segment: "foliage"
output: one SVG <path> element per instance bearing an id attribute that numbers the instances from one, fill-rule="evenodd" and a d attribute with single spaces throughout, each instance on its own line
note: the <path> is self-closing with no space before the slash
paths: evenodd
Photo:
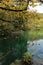
<path id="1" fill-rule="evenodd" d="M 24 61 L 28 62 L 31 61 L 32 61 L 32 56 L 29 52 L 25 52 L 27 53 L 24 53 L 23 60 Z"/>
<path id="2" fill-rule="evenodd" d="M 2 0 L 0 3 L 0 7 L 3 7 L 8 9 L 17 10 L 24 10 L 27 6 L 27 0 L 20 1 L 16 0 Z"/>
<path id="3" fill-rule="evenodd" d="M 27 22 L 27 17 L 26 17 L 24 12 L 13 12 L 9 11 L 11 12 L 7 11 L 0 10 L 0 30 L 1 32 L 0 31 L 1 34 L 2 35 L 1 38 L 4 34 L 4 29 L 6 32 L 7 33 L 5 34 L 14 32 L 17 31 L 15 32 L 20 31 L 18 33 L 22 32 L 21 31 L 21 30 L 25 30 L 24 27 L 25 24 L 23 23 Z M 1 33 L 2 32 L 3 30 L 3 33 Z M 9 34 L 8 35 L 9 37 Z"/>
<path id="4" fill-rule="evenodd" d="M 10 64 L 12 65 L 28 65 L 26 64 L 32 65 L 32 59 L 33 59 L 31 54 L 29 52 L 25 52 L 24 55 L 23 55 L 21 60 L 17 59 L 19 60 L 14 60 L 16 61 Z"/>
<path id="5" fill-rule="evenodd" d="M 27 45 L 26 47 L 27 43 L 26 45 L 27 41 L 28 40 L 32 40 L 36 39 L 43 38 L 43 14 L 37 14 L 39 13 L 32 11 L 34 12 L 22 11 L 17 12 L 6 10 L 0 9 L 0 46 L 1 44 L 0 48 L 2 48 L 0 50 L 5 52 L 9 51 L 9 50 L 13 52 L 13 58 L 11 55 L 10 59 L 14 59 L 14 60 L 18 58 L 19 59 L 23 56 L 22 60 L 24 60 L 22 61 L 27 63 L 32 61 L 32 57 L 31 54 L 30 54 L 26 52 L 27 50 Z M 4 1 L 4 3 L 5 5 L 3 6 L 3 4 L 0 4 L 0 8 L 2 6 L 4 7 L 9 9 L 10 6 L 10 9 L 14 10 L 12 9 L 16 10 L 15 9 L 17 10 L 20 9 L 20 10 L 24 9 L 24 6 L 25 8 L 27 4 L 25 1 L 25 4 L 23 0 L 23 2 L 20 2 L 20 6 L 18 7 L 19 6 L 15 7 L 13 7 L 10 5 L 14 2 L 12 2 L 7 3 L 6 1 L 6 5 L 5 3 Z M 23 8 L 22 6 L 23 4 Z"/>
<path id="6" fill-rule="evenodd" d="M 32 65 L 32 56 L 29 52 L 25 52 L 27 53 L 24 53 L 22 60 L 23 65 Z"/>
<path id="7" fill-rule="evenodd" d="M 40 23 L 43 21 L 42 18 L 43 17 L 43 14 L 37 14 L 37 12 L 27 12 L 27 11 L 23 11 L 23 12 L 12 12 L 12 11 L 5 11 L 5 10 L 0 10 L 0 30 L 1 32 L 0 32 L 0 37 L 3 37 L 5 35 L 6 38 L 6 34 L 8 38 L 10 36 L 11 37 L 11 36 L 15 36 L 15 33 L 17 33 L 18 36 L 19 34 L 23 34 L 23 32 L 29 30 L 29 31 L 33 29 L 40 28 L 40 27 L 43 27 L 43 24 Z M 39 21 L 39 20 L 41 20 Z M 4 33 L 4 32 L 6 32 Z M 5 33 L 7 33 L 5 34 Z M 18 32 L 18 33 L 17 32 Z M 12 34 L 13 33 L 13 34 Z M 10 35 L 11 34 L 11 35 Z"/>

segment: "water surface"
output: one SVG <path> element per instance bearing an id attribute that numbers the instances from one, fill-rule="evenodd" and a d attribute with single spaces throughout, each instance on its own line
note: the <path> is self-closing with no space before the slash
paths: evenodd
<path id="1" fill-rule="evenodd" d="M 41 40 L 29 41 L 27 43 L 27 48 L 28 52 L 29 52 L 33 55 L 34 61 L 33 60 L 34 64 L 35 65 L 43 65 L 43 39 L 39 39 Z"/>

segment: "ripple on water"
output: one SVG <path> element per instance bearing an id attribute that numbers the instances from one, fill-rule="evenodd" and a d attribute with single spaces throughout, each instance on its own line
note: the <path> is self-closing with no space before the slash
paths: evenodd
<path id="1" fill-rule="evenodd" d="M 39 54 L 38 57 L 43 60 L 43 54 Z"/>
<path id="2" fill-rule="evenodd" d="M 39 39 L 41 40 L 28 41 L 27 48 L 28 51 L 32 54 L 33 54 L 33 55 L 34 61 L 33 59 L 34 64 L 32 65 L 43 65 L 43 39 Z M 28 46 L 28 44 L 29 44 L 29 45 Z"/>
<path id="3" fill-rule="evenodd" d="M 33 61 L 33 65 L 43 65 L 43 61 L 39 61 L 38 59 L 34 58 Z"/>

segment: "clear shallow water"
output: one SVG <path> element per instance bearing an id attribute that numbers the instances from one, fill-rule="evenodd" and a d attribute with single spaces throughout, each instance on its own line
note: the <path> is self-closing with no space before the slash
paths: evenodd
<path id="1" fill-rule="evenodd" d="M 27 43 L 27 48 L 28 52 L 29 52 L 33 55 L 34 61 L 33 59 L 34 65 L 43 65 L 43 39 L 39 39 L 41 40 L 29 41 Z"/>
<path id="2" fill-rule="evenodd" d="M 0 40 L 0 65 L 9 65 L 17 59 L 21 59 L 22 55 L 23 52 L 24 54 L 27 50 L 27 45 L 25 40 L 24 42 L 24 39 L 20 37 L 19 36 L 19 40 L 18 38 L 17 41 L 13 39 L 14 40 L 7 40 L 9 39 L 4 40 Z"/>
<path id="3" fill-rule="evenodd" d="M 27 48 L 28 52 L 30 52 L 33 55 L 33 62 L 34 64 L 33 65 L 43 65 L 43 39 L 40 39 L 40 40 L 29 41 L 27 42 L 27 47 L 26 48 Z M 16 46 L 19 47 L 17 48 L 19 50 L 18 48 L 20 47 L 20 51 L 21 51 L 21 49 L 22 49 L 22 52 L 25 52 L 23 50 L 24 49 L 24 43 L 22 47 L 20 47 L 21 45 L 20 44 Z M 0 51 L 1 53 L 0 53 L 0 58 L 4 54 Z M 4 63 L 5 61 L 0 62 L 0 65 L 2 65 L 2 63 Z M 19 55 L 19 53 L 16 56 Z M 12 57 L 10 59 L 13 58 Z M 7 61 L 6 62 L 8 63 Z M 22 48 L 23 47 L 23 49 Z M 20 45 L 20 46 L 19 46 Z M 20 53 L 21 54 L 21 53 Z M 6 64 L 5 64 L 6 65 Z"/>

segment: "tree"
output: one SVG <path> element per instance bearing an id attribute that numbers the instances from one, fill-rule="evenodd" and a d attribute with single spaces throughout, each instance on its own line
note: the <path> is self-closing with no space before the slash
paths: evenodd
<path id="1" fill-rule="evenodd" d="M 0 6 L 0 8 L 3 8 L 13 10 L 25 10 L 27 7 L 28 1 L 26 0 L 2 0 Z M 3 5 L 3 6 L 2 7 L 2 5 Z"/>
<path id="2" fill-rule="evenodd" d="M 28 14 L 26 10 L 27 9 L 28 3 L 26 0 L 25 1 L 23 0 L 19 2 L 20 5 L 18 5 L 18 0 L 17 0 L 17 6 L 15 6 L 15 2 L 12 1 L 12 0 L 2 0 L 0 4 L 0 41 L 3 43 L 0 43 L 0 45 L 2 45 L 1 50 L 4 51 L 5 49 L 8 50 L 6 52 L 10 50 L 11 51 L 14 53 L 12 55 L 13 55 L 13 58 L 17 58 L 18 57 L 18 55 L 21 55 L 20 57 L 21 58 L 24 52 L 28 50 L 26 49 L 27 46 L 26 46 L 27 45 L 26 42 L 27 42 L 27 39 L 25 34 L 25 31 L 27 30 L 27 26 L 26 25 L 28 21 Z M 3 42 L 2 41 L 3 41 Z M 6 46 L 5 46 L 6 45 Z M 7 49 L 6 48 L 7 48 Z M 4 55 L 4 54 L 3 54 Z M 5 55 L 6 56 L 6 55 Z M 9 55 L 10 56 L 10 55 Z M 11 56 L 12 57 L 12 56 Z M 10 59 L 11 59 L 11 58 Z"/>
<path id="3" fill-rule="evenodd" d="M 39 1 L 43 3 L 43 0 L 41 0 Z"/>

